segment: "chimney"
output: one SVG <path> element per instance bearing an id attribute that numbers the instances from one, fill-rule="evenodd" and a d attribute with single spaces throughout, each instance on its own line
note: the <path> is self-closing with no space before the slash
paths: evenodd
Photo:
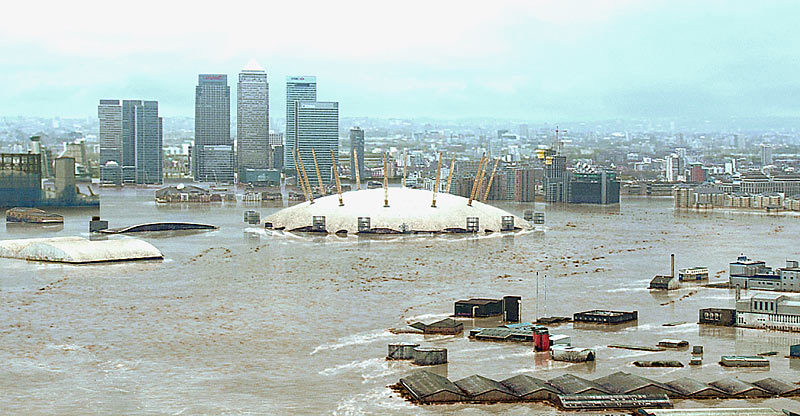
<path id="1" fill-rule="evenodd" d="M 671 272 L 670 276 L 673 277 L 675 276 L 675 257 L 674 253 L 672 254 L 671 255 Z"/>

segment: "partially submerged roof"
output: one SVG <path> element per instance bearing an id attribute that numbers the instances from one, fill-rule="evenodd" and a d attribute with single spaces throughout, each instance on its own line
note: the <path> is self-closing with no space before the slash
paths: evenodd
<path id="1" fill-rule="evenodd" d="M 456 328 L 463 325 L 463 323 L 457 321 L 451 318 L 446 318 L 427 325 L 427 327 L 432 328 Z"/>
<path id="2" fill-rule="evenodd" d="M 733 396 L 739 395 L 750 392 L 754 392 L 762 394 L 769 394 L 766 390 L 735 378 L 727 378 L 709 383 L 709 385 L 713 386 L 726 393 Z"/>
<path id="3" fill-rule="evenodd" d="M 786 396 L 800 395 L 800 385 L 787 383 L 783 381 L 768 377 L 751 383 L 752 384 L 766 391 L 775 395 Z"/>
<path id="4" fill-rule="evenodd" d="M 513 391 L 501 383 L 497 381 L 478 375 L 473 375 L 454 382 L 456 385 L 470 397 L 473 397 L 495 391 L 511 396 L 515 396 Z"/>
<path id="5" fill-rule="evenodd" d="M 786 416 L 782 412 L 769 408 L 759 408 L 754 407 L 750 408 L 707 408 L 685 409 L 641 409 L 639 412 L 646 416 Z"/>
<path id="6" fill-rule="evenodd" d="M 415 399 L 421 401 L 426 401 L 427 398 L 435 394 L 445 392 L 458 396 L 462 399 L 465 399 L 464 393 L 455 384 L 445 377 L 423 370 L 412 373 L 409 377 L 400 378 L 400 382 Z"/>
<path id="7" fill-rule="evenodd" d="M 466 198 L 446 193 L 437 193 L 436 208 L 431 207 L 433 192 L 424 190 L 398 187 L 389 187 L 388 192 L 388 207 L 384 207 L 384 189 L 380 188 L 343 192 L 342 197 L 344 205 L 340 207 L 337 194 L 314 199 L 313 205 L 308 201 L 281 210 L 265 218 L 265 222 L 271 223 L 273 228 L 290 231 L 312 229 L 314 216 L 324 216 L 326 232 L 333 233 L 344 231 L 351 233 L 359 233 L 359 217 L 369 218 L 369 227 L 374 230 L 388 230 L 392 232 L 467 232 L 467 217 L 477 217 L 479 233 L 488 230 L 498 232 L 502 230 L 502 217 L 512 217 L 516 228 L 529 230 L 533 227 L 526 221 L 506 211 L 474 200 L 470 207 Z"/>
<path id="8" fill-rule="evenodd" d="M 500 382 L 515 394 L 516 396 L 521 397 L 543 390 L 545 390 L 554 394 L 560 394 L 560 392 L 550 385 L 544 380 L 532 377 L 526 374 L 521 374 L 516 376 L 511 377 Z"/>
<path id="9" fill-rule="evenodd" d="M 38 239 L 6 240 L 0 241 L 0 257 L 7 257 L 25 260 L 70 263 L 74 264 L 153 259 L 162 259 L 163 255 L 157 248 L 145 241 L 131 238 L 94 241 L 79 237 L 68 237 L 64 238 L 46 238 Z"/>
<path id="10" fill-rule="evenodd" d="M 593 389 L 606 393 L 611 393 L 602 386 L 592 381 L 570 374 L 565 374 L 548 381 L 548 383 L 564 394 L 578 394 Z"/>
<path id="11" fill-rule="evenodd" d="M 664 384 L 683 396 L 691 396 L 706 391 L 712 391 L 721 395 L 725 393 L 717 388 L 688 377 L 684 377 L 666 383 Z"/>
<path id="12" fill-rule="evenodd" d="M 99 231 L 99 232 L 109 234 L 116 234 L 142 232 L 182 231 L 195 230 L 201 231 L 208 230 L 215 230 L 219 228 L 214 225 L 198 223 L 180 222 L 152 222 L 125 227 L 111 228 Z"/>
<path id="13" fill-rule="evenodd" d="M 609 392 L 623 394 L 627 394 L 649 386 L 654 386 L 666 391 L 667 392 L 671 392 L 672 390 L 664 384 L 636 375 L 620 371 L 597 379 L 593 382 L 599 384 Z"/>

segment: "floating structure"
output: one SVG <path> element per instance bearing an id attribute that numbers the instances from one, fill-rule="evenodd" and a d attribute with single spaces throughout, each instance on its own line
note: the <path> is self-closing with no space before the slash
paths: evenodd
<path id="1" fill-rule="evenodd" d="M 131 238 L 97 241 L 93 241 L 80 237 L 60 237 L 58 238 L 45 238 L 6 240 L 0 241 L 0 257 L 12 258 L 33 261 L 55 262 L 77 264 L 157 259 L 163 259 L 163 254 L 148 242 Z"/>
<path id="2" fill-rule="evenodd" d="M 760 356 L 722 356 L 719 363 L 723 366 L 728 367 L 769 367 L 770 364 L 768 359 Z"/>
<path id="3" fill-rule="evenodd" d="M 58 214 L 46 212 L 40 209 L 32 208 L 25 208 L 15 207 L 6 211 L 6 221 L 10 223 L 13 222 L 29 223 L 34 224 L 64 224 L 64 217 Z"/>
<path id="4" fill-rule="evenodd" d="M 217 226 L 206 224 L 182 222 L 154 222 L 124 227 L 103 229 L 97 231 L 106 234 L 123 234 L 145 232 L 185 231 L 207 231 L 219 229 Z"/>
<path id="5" fill-rule="evenodd" d="M 658 346 L 666 348 L 684 348 L 689 346 L 688 341 L 675 339 L 663 339 L 658 342 Z"/>
<path id="6" fill-rule="evenodd" d="M 583 312 L 575 313 L 573 317 L 574 322 L 592 323 L 599 324 L 617 324 L 634 321 L 638 320 L 638 311 L 627 312 L 604 310 L 592 310 Z"/>
<path id="7" fill-rule="evenodd" d="M 633 362 L 634 365 L 638 367 L 658 368 L 665 367 L 680 368 L 685 366 L 679 361 L 671 360 L 650 360 L 652 361 L 644 360 L 638 360 Z"/>
<path id="8" fill-rule="evenodd" d="M 394 187 L 392 188 L 359 190 L 342 193 L 342 206 L 337 195 L 330 195 L 309 201 L 284 209 L 265 218 L 265 227 L 294 232 L 349 233 L 355 234 L 402 233 L 480 233 L 521 230 L 533 230 L 533 225 L 501 209 L 476 201 L 470 206 L 466 198 L 444 193 L 437 196 L 436 207 L 431 207 L 432 191 Z M 323 227 L 315 227 L 314 218 L 321 218 Z"/>
<path id="9" fill-rule="evenodd" d="M 412 323 L 410 326 L 420 330 L 426 334 L 440 334 L 453 335 L 463 333 L 463 323 L 457 321 L 451 318 L 446 318 L 430 324 L 425 324 L 421 322 Z"/>
<path id="10" fill-rule="evenodd" d="M 706 384 L 690 378 L 681 378 L 664 383 L 624 372 L 617 372 L 592 381 L 570 374 L 565 374 L 547 381 L 524 374 L 514 376 L 499 382 L 485 377 L 474 375 L 452 383 L 446 378 L 420 369 L 407 377 L 401 378 L 399 384 L 412 401 L 420 403 L 455 402 L 520 402 L 543 401 L 564 409 L 617 409 L 667 406 L 670 399 L 692 399 L 696 400 L 765 397 L 794 397 L 798 395 L 800 386 L 769 378 L 750 383 L 735 379 L 725 379 Z M 712 413 L 698 413 L 705 415 L 716 415 Z"/>

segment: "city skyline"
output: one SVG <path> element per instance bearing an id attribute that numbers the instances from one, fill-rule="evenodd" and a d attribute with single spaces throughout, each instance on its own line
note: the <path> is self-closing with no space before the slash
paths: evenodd
<path id="1" fill-rule="evenodd" d="M 800 5 L 788 2 L 751 3 L 629 2 L 556 3 L 547 1 L 530 4 L 511 2 L 497 8 L 455 7 L 446 3 L 399 11 L 391 23 L 381 18 L 387 10 L 354 3 L 320 6 L 308 16 L 311 29 L 290 38 L 281 35 L 291 23 L 277 18 L 268 25 L 244 24 L 199 34 L 198 25 L 169 24 L 156 43 L 150 34 L 122 32 L 109 38 L 92 24 L 80 25 L 89 17 L 65 7 L 58 19 L 48 18 L 31 34 L 24 18 L 0 28 L 6 41 L 0 44 L 0 55 L 11 57 L 2 72 L 10 85 L 0 95 L 0 114 L 83 116 L 93 113 L 94 100 L 101 96 L 134 96 L 158 99 L 164 115 L 191 116 L 192 97 L 186 93 L 192 74 L 208 71 L 233 75 L 252 57 L 260 61 L 273 77 L 310 72 L 325 80 L 325 94 L 345 103 L 343 116 L 408 117 L 520 117 L 536 122 L 557 119 L 582 120 L 652 117 L 788 117 L 800 115 L 800 105 L 793 100 L 800 85 L 793 75 L 800 69 L 792 51 L 799 34 L 792 29 Z M 155 19 L 208 22 L 209 15 L 171 5 Z M 284 15 L 288 5 L 266 4 L 255 7 L 274 16 Z M 354 27 L 340 28 L 332 23 L 352 14 L 362 16 Z M 408 33 L 394 22 L 417 20 L 419 29 Z M 21 16 L 34 15 L 26 5 L 13 5 Z M 201 53 L 211 47 L 226 51 L 218 56 Z M 65 37 L 51 35 L 71 21 Z M 263 13 L 253 12 L 243 18 L 245 24 Z M 276 83 L 274 94 L 284 96 L 283 85 Z M 268 44 L 254 39 L 282 39 Z M 282 117 L 283 109 L 278 105 L 274 117 Z M 319 42 L 319 33 L 326 33 L 326 42 Z M 448 32 L 437 31 L 442 24 L 448 25 Z"/>

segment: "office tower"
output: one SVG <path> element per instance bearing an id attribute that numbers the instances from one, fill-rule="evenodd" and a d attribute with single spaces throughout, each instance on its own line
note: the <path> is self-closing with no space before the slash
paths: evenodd
<path id="1" fill-rule="evenodd" d="M 122 173 L 122 179 L 124 183 L 136 183 L 136 149 L 137 129 L 141 127 L 141 122 L 137 121 L 137 117 L 141 114 L 142 100 L 122 100 L 122 155 L 119 163 Z"/>
<path id="2" fill-rule="evenodd" d="M 761 166 L 768 166 L 773 164 L 772 146 L 768 144 L 761 144 Z"/>
<path id="3" fill-rule="evenodd" d="M 116 176 L 120 175 L 117 171 L 122 158 L 122 108 L 119 100 L 101 99 L 98 106 L 99 130 L 98 137 L 100 148 L 101 183 L 121 185 L 121 179 Z M 106 168 L 107 163 L 112 162 L 108 168 Z"/>
<path id="4" fill-rule="evenodd" d="M 568 202 L 569 188 L 569 180 L 568 173 L 566 169 L 566 156 L 554 155 L 556 156 L 548 156 L 545 164 L 544 173 L 544 178 L 545 198 L 546 202 Z"/>
<path id="5" fill-rule="evenodd" d="M 294 172 L 295 168 L 293 154 L 297 144 L 297 137 L 295 133 L 295 103 L 298 101 L 317 101 L 317 85 L 315 76 L 288 76 L 286 79 L 286 125 L 284 147 L 284 167 L 287 171 Z"/>
<path id="6" fill-rule="evenodd" d="M 272 169 L 283 170 L 284 150 L 284 137 L 283 133 L 269 132 L 269 167 Z"/>
<path id="7" fill-rule="evenodd" d="M 338 102 L 295 101 L 295 123 L 296 139 L 295 144 L 308 174 L 309 180 L 313 187 L 318 183 L 314 169 L 314 160 L 312 156 L 312 149 L 314 150 L 324 185 L 331 182 L 333 162 L 330 152 L 332 149 L 338 163 L 338 121 L 339 115 Z M 284 160 L 284 165 L 288 166 L 291 161 L 293 170 L 294 157 L 290 156 Z"/>
<path id="8" fill-rule="evenodd" d="M 251 182 L 246 177 L 247 170 L 263 170 L 269 168 L 269 89 L 266 72 L 255 60 L 251 60 L 240 73 L 237 88 L 237 138 L 238 178 L 239 182 Z"/>
<path id="9" fill-rule="evenodd" d="M 163 180 L 163 154 L 162 150 L 163 140 L 163 122 L 158 113 L 158 101 L 143 101 L 141 105 L 137 107 L 136 118 L 136 136 L 134 153 L 135 167 L 135 183 L 140 184 L 161 184 Z"/>
<path id="10" fill-rule="evenodd" d="M 355 181 L 355 166 L 353 158 L 355 153 L 358 164 L 358 170 L 360 178 L 365 178 L 364 163 L 364 152 L 365 148 L 364 131 L 359 127 L 358 126 L 350 128 L 350 150 L 349 157 L 351 164 L 352 177 Z"/>
<path id="11" fill-rule="evenodd" d="M 227 84 L 227 74 L 199 74 L 196 88 L 195 107 L 195 143 L 192 156 L 196 158 L 194 162 L 194 178 L 198 181 L 208 181 L 232 183 L 234 179 L 234 158 L 233 143 L 230 136 L 230 90 Z"/>

